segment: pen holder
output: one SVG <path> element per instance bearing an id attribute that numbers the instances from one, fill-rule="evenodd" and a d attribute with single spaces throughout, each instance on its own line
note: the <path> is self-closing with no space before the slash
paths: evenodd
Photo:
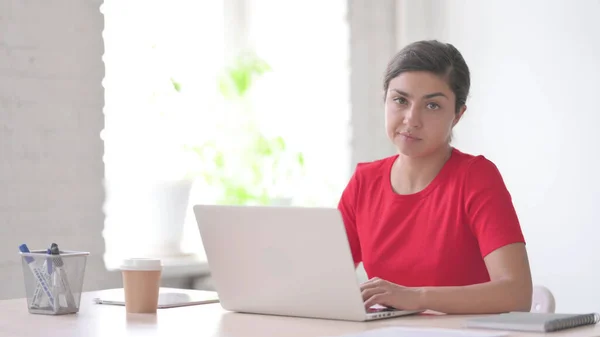
<path id="1" fill-rule="evenodd" d="M 45 251 L 38 251 L 26 253 L 21 253 L 25 287 L 28 307 L 29 312 L 33 314 L 60 315 L 77 313 L 79 309 L 88 252 L 66 251 L 61 251 L 59 255 L 50 255 Z"/>

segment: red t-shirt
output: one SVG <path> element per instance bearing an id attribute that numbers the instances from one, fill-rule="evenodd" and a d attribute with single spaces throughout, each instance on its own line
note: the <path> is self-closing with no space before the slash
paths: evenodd
<path id="1" fill-rule="evenodd" d="M 453 148 L 451 156 L 431 183 L 420 192 L 409 195 L 398 195 L 391 187 L 390 172 L 397 155 L 373 162 L 358 164 L 356 170 L 344 191 L 338 206 L 343 218 L 354 262 L 362 262 L 369 278 L 378 277 L 403 286 L 459 286 L 486 282 L 490 280 L 483 258 L 491 252 L 505 245 L 517 242 L 525 242 L 510 195 L 496 166 L 483 156 L 472 156 Z"/>

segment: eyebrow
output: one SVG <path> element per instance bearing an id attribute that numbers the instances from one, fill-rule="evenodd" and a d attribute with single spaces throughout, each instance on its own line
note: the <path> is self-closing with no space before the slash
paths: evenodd
<path id="1" fill-rule="evenodd" d="M 443 97 L 448 98 L 446 95 L 441 92 L 437 92 L 429 94 L 423 96 L 424 99 L 428 99 L 436 97 Z M 403 91 L 396 89 L 392 89 L 392 91 L 394 91 L 399 94 L 405 96 L 409 98 L 411 97 L 411 95 Z"/>

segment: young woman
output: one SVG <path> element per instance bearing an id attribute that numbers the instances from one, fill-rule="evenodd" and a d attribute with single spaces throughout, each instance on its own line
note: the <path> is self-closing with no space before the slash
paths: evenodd
<path id="1" fill-rule="evenodd" d="M 532 296 L 532 279 L 523 235 L 510 195 L 496 166 L 485 157 L 466 154 L 450 145 L 453 128 L 464 114 L 470 85 L 470 72 L 461 54 L 454 46 L 436 41 L 419 41 L 407 46 L 393 57 L 387 68 L 384 82 L 386 134 L 399 151 L 397 155 L 371 162 L 359 164 L 341 197 L 338 207 L 342 214 L 355 264 L 362 263 L 370 279 L 361 286 L 366 308 L 376 304 L 402 309 L 425 309 L 456 314 L 530 311 Z"/>

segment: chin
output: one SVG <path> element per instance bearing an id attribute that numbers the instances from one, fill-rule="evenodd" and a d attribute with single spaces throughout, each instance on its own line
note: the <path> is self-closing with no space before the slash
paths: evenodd
<path id="1" fill-rule="evenodd" d="M 426 143 L 420 144 L 407 144 L 401 141 L 396 141 L 395 143 L 398 153 L 408 157 L 414 158 L 425 157 L 433 155 L 441 150 L 444 145 L 436 146 L 426 146 Z"/>
<path id="2" fill-rule="evenodd" d="M 408 146 L 405 144 L 400 143 L 396 142 L 396 148 L 399 154 L 401 154 L 408 157 L 421 157 L 428 153 L 418 146 Z"/>

